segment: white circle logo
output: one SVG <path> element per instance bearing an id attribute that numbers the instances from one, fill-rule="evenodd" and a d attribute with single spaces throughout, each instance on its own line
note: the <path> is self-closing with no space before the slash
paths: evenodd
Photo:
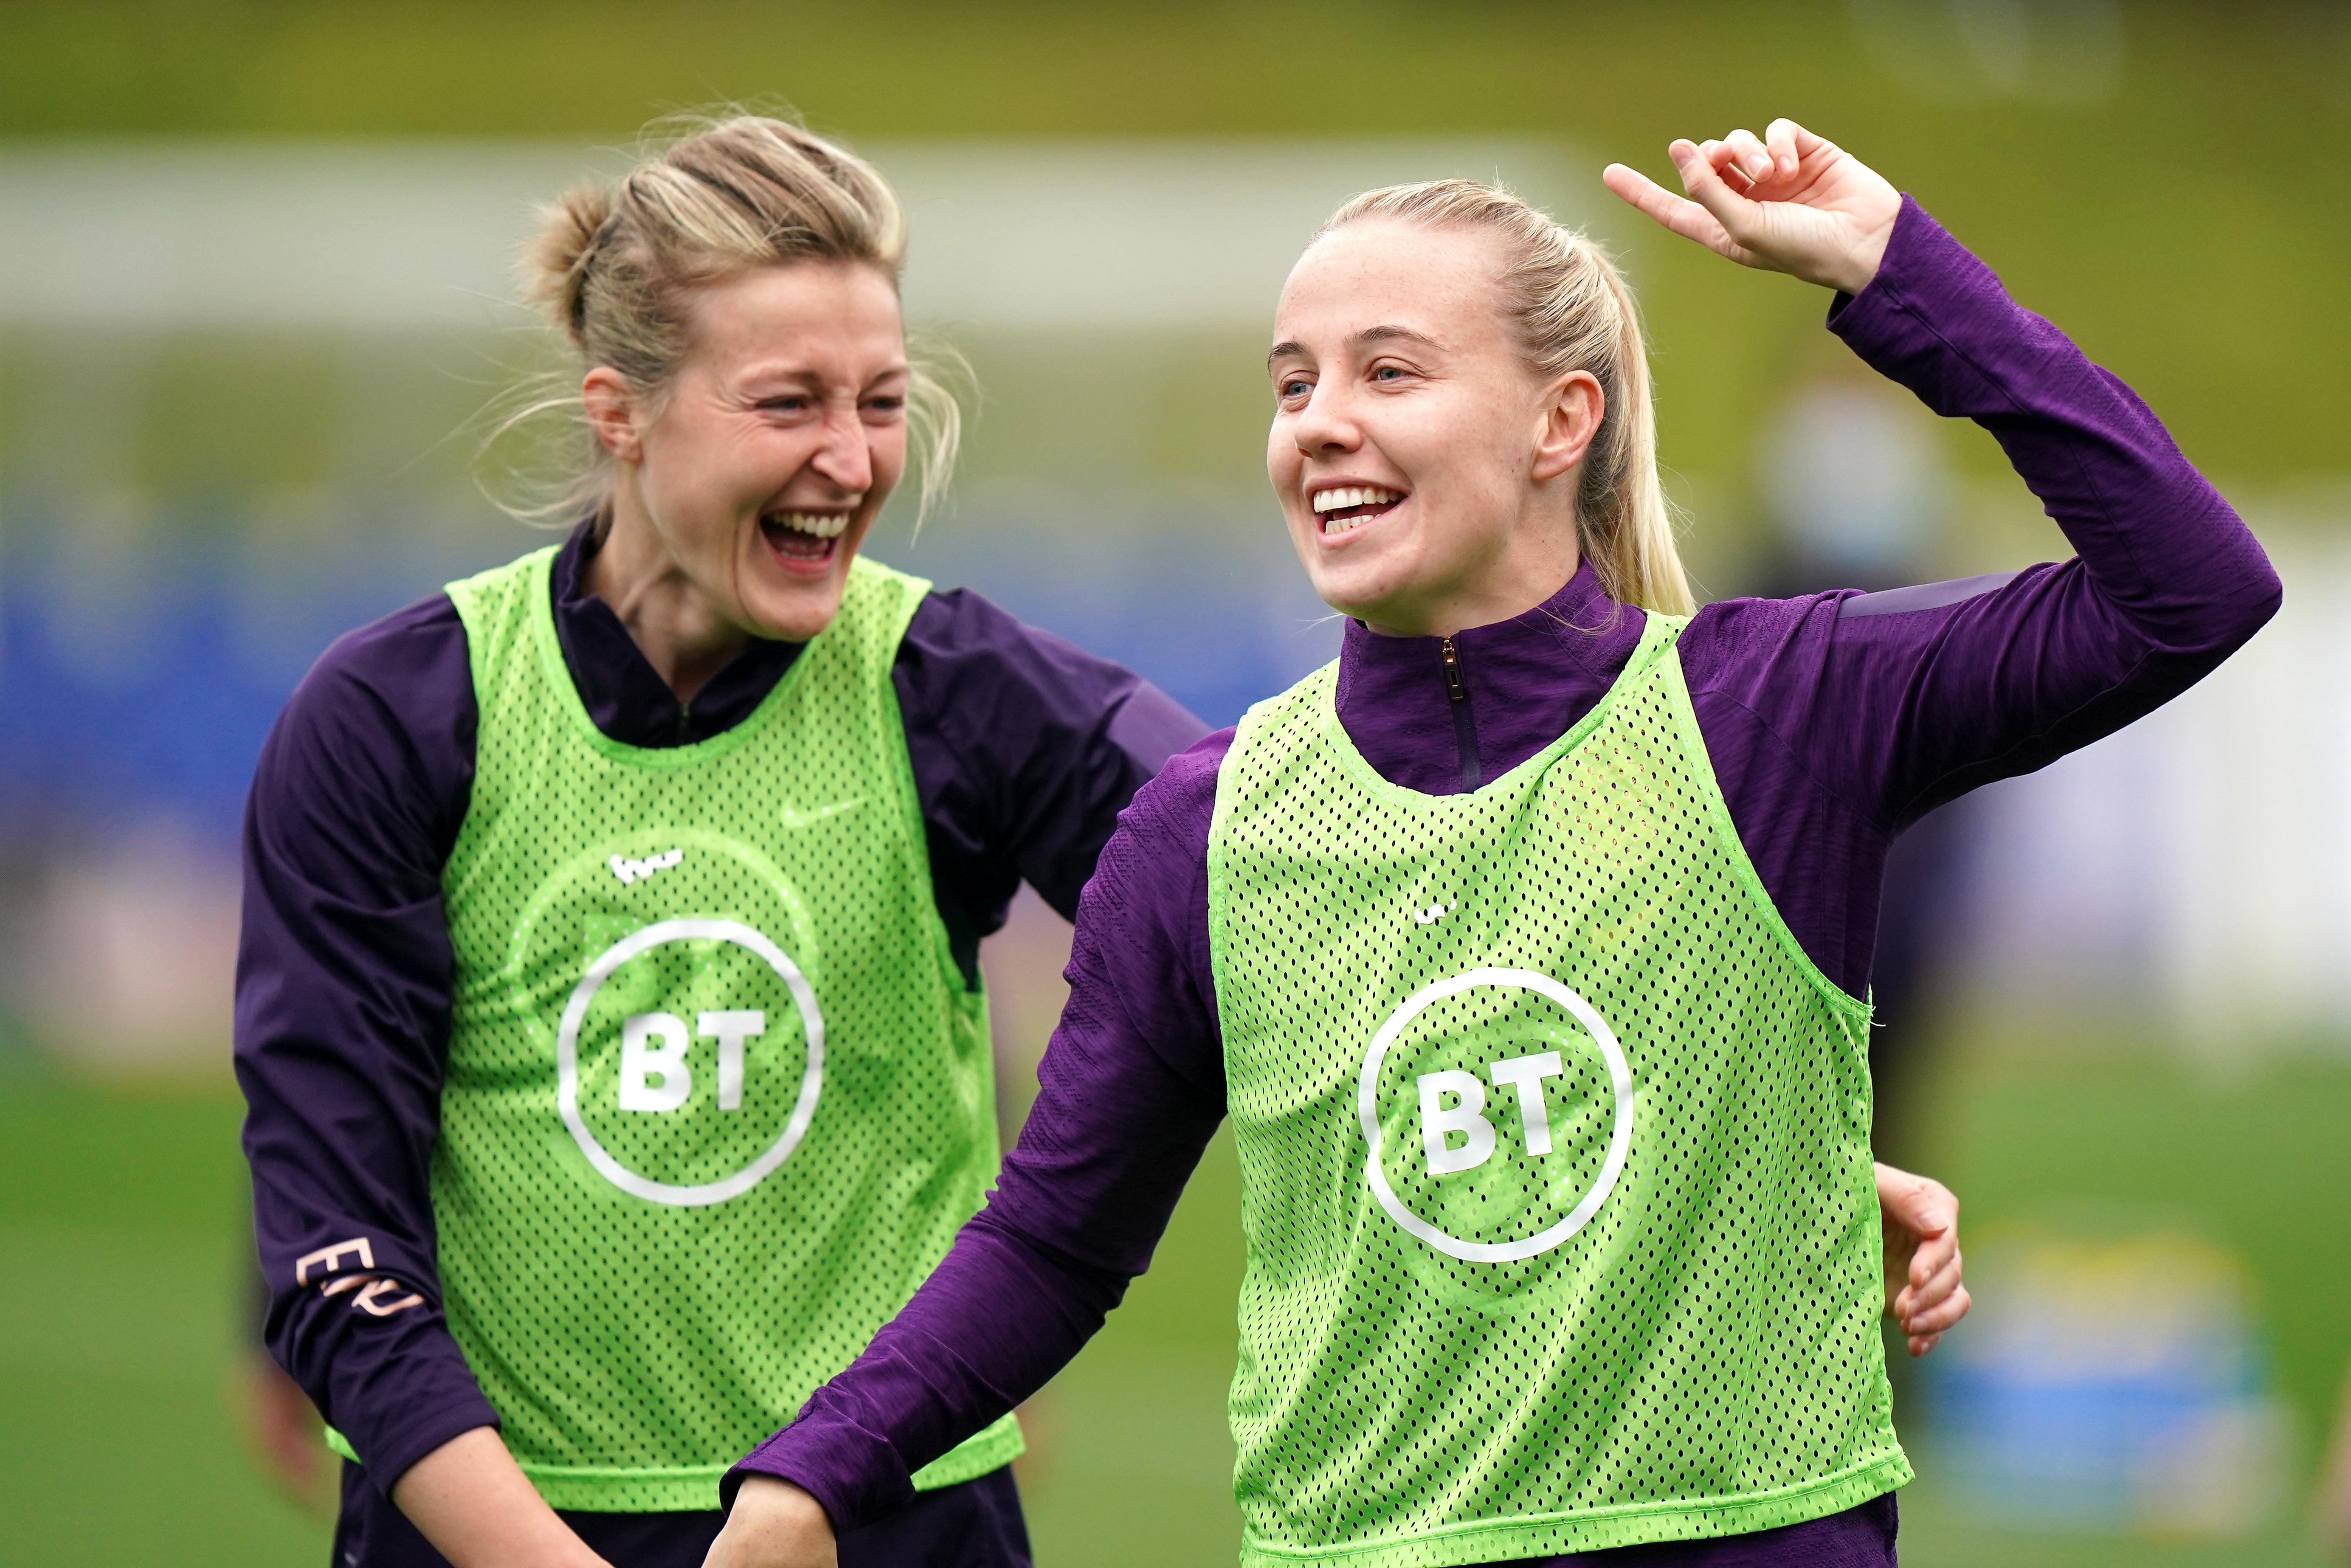
<path id="1" fill-rule="evenodd" d="M 1381 1207 L 1404 1230 L 1447 1255 L 1473 1263 L 1518 1262 L 1551 1250 L 1572 1238 L 1604 1203 L 1624 1166 L 1629 1145 L 1633 1109 L 1630 1071 L 1613 1032 L 1595 1010 L 1580 997 L 1546 975 L 1526 969 L 1479 968 L 1430 984 L 1408 998 L 1380 1028 L 1368 1046 L 1359 1084 L 1359 1113 L 1368 1149 L 1366 1176 Z M 1592 1186 L 1566 1217 L 1531 1236 L 1512 1242 L 1475 1243 L 1452 1236 L 1405 1207 L 1394 1192 L 1382 1167 L 1382 1131 L 1376 1103 L 1378 1079 L 1387 1052 L 1407 1025 L 1431 1003 L 1484 985 L 1534 990 L 1572 1015 L 1587 1031 L 1608 1068 L 1614 1103 L 1614 1130 L 1604 1162 Z"/>
<path id="2" fill-rule="evenodd" d="M 559 1111 L 564 1123 L 590 1165 L 611 1183 L 635 1197 L 677 1207 L 705 1207 L 739 1197 L 778 1168 L 792 1153 L 810 1125 L 820 1090 L 824 1029 L 811 987 L 791 958 L 761 933 L 736 921 L 682 917 L 649 925 L 615 944 L 590 965 L 561 1013 L 557 1038 Z M 721 1179 L 690 1186 L 655 1181 L 629 1169 L 602 1146 L 587 1124 L 579 1104 L 578 1036 L 589 1007 L 601 987 L 622 965 L 659 945 L 690 939 L 722 941 L 747 949 L 764 962 L 787 987 L 804 1025 L 806 1064 L 797 1101 L 780 1137 L 747 1166 Z"/>

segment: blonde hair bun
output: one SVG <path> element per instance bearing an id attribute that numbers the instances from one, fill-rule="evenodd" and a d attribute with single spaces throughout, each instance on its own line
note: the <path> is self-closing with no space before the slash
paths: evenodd
<path id="1" fill-rule="evenodd" d="M 898 283 L 904 262 L 907 226 L 900 202 L 877 170 L 845 148 L 790 122 L 765 115 L 693 116 L 665 122 L 667 133 L 612 187 L 583 183 L 541 208 L 539 229 L 522 258 L 526 297 L 545 308 L 588 367 L 611 367 L 647 397 L 659 398 L 689 350 L 689 308 L 695 291 L 752 268 L 814 260 L 869 266 Z M 907 412 L 925 512 L 945 488 L 959 443 L 961 414 L 956 397 L 919 363 L 910 380 Z M 610 456 L 582 432 L 578 465 L 560 499 L 539 510 L 558 516 L 605 511 L 611 482 Z M 578 407 L 569 394 L 536 401 L 499 424 L 496 435 L 540 413 Z"/>

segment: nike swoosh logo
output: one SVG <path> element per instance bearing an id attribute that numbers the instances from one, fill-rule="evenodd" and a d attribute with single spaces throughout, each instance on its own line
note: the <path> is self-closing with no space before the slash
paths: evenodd
<path id="1" fill-rule="evenodd" d="M 858 798 L 803 811 L 789 806 L 781 808 L 782 822 L 788 829 L 799 830 L 813 827 L 829 819 L 862 806 L 865 802 L 864 798 Z"/>

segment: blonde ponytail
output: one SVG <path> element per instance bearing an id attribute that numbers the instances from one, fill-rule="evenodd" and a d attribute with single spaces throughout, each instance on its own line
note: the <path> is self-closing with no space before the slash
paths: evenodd
<path id="1" fill-rule="evenodd" d="M 1578 548 L 1611 599 L 1666 613 L 1688 615 L 1695 608 L 1657 470 L 1654 406 L 1646 350 L 1635 299 L 1618 268 L 1587 236 L 1556 224 L 1501 187 L 1463 179 L 1385 187 L 1358 195 L 1338 210 L 1314 237 L 1367 218 L 1388 218 L 1432 227 L 1472 227 L 1494 233 L 1503 240 L 1505 303 L 1527 360 L 1546 379 L 1579 370 L 1591 372 L 1603 388 L 1604 421 L 1585 454 L 1577 500 Z"/>

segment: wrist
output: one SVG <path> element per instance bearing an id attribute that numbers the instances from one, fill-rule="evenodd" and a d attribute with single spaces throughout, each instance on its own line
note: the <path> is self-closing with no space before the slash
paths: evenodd
<path id="1" fill-rule="evenodd" d="M 526 1478 L 493 1428 L 478 1427 L 449 1440 L 410 1468 L 391 1488 L 391 1500 L 454 1568 L 611 1568 L 568 1527 Z"/>
<path id="2" fill-rule="evenodd" d="M 1870 285 L 1881 268 L 1891 235 L 1891 223 L 1865 236 L 1849 256 L 1836 276 L 1827 280 L 1830 286 L 1849 296 L 1858 296 Z"/>
<path id="3" fill-rule="evenodd" d="M 748 1507 L 775 1521 L 799 1528 L 821 1530 L 827 1537 L 834 1534 L 829 1512 L 817 1497 L 800 1486 L 779 1476 L 754 1472 L 744 1477 L 736 1494 L 733 1507 L 739 1509 Z"/>

